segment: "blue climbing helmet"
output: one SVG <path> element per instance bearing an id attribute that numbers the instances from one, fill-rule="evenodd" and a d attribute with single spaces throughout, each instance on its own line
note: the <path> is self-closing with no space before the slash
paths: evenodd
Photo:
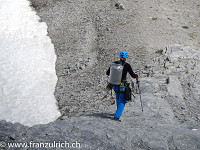
<path id="1" fill-rule="evenodd" d="M 121 51 L 120 53 L 120 57 L 124 58 L 128 58 L 128 53 L 125 51 Z"/>

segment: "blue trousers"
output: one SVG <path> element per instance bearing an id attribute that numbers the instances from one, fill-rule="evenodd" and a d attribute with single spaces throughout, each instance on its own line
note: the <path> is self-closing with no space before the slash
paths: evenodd
<path id="1" fill-rule="evenodd" d="M 116 86 L 115 84 L 114 89 L 116 92 L 115 91 L 116 99 L 117 109 L 114 117 L 119 118 L 120 118 L 126 103 L 125 97 L 124 94 L 118 93 L 120 90 L 120 88 L 123 88 L 121 87 L 117 85 Z M 126 87 L 122 87 L 124 88 Z"/>

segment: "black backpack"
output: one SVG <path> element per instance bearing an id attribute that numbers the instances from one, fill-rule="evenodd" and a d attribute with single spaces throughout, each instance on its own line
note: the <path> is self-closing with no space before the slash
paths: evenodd
<path id="1" fill-rule="evenodd" d="M 131 94 L 132 96 L 131 92 L 131 88 L 129 87 L 130 83 L 128 83 L 125 89 L 124 95 L 126 100 L 127 101 L 131 101 Z"/>

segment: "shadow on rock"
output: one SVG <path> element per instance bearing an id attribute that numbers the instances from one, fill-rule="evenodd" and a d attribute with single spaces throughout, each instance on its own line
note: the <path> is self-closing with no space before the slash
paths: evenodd
<path id="1" fill-rule="evenodd" d="M 92 113 L 94 114 L 89 114 L 85 116 L 90 116 L 98 118 L 102 118 L 111 119 L 114 117 L 114 114 L 106 113 Z"/>

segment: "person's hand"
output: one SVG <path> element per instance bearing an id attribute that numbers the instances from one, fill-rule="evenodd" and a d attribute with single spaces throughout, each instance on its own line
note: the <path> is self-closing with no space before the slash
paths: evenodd
<path id="1" fill-rule="evenodd" d="M 139 76 L 137 76 L 136 79 L 136 84 L 140 83 L 139 82 Z"/>
<path id="2" fill-rule="evenodd" d="M 139 76 L 137 76 L 136 78 L 137 82 L 139 80 Z"/>

